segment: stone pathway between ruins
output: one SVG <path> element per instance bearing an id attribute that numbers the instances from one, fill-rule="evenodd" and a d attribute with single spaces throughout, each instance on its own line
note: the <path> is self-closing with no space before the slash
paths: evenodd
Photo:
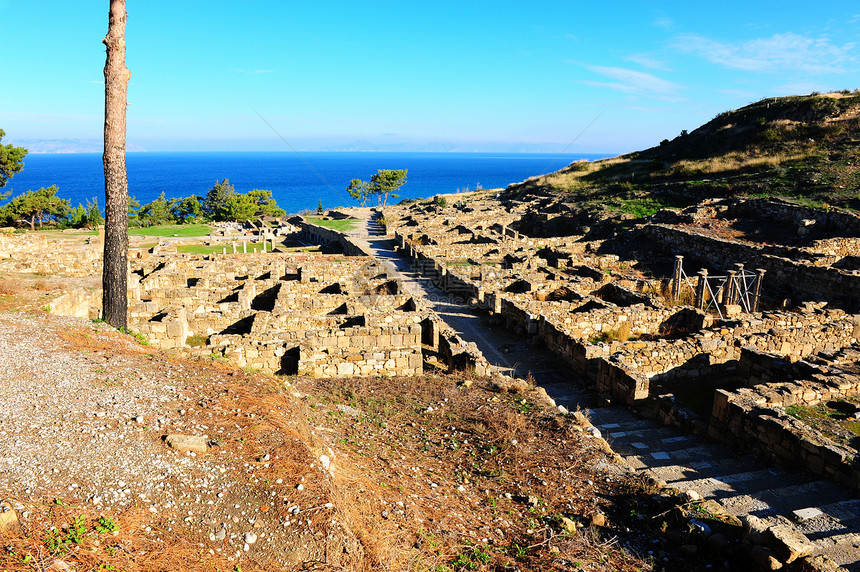
<path id="1" fill-rule="evenodd" d="M 766 464 L 751 455 L 741 455 L 715 443 L 662 426 L 652 420 L 639 418 L 626 409 L 615 407 L 586 409 L 584 398 L 570 378 L 569 368 L 544 349 L 531 347 L 526 340 L 499 327 L 491 328 L 486 317 L 471 311 L 464 301 L 454 300 L 436 287 L 430 279 L 420 275 L 394 251 L 394 240 L 386 238 L 381 227 L 369 218 L 349 233 L 353 239 L 365 243 L 392 275 L 401 279 L 407 291 L 421 298 L 467 341 L 475 342 L 489 362 L 509 374 L 524 378 L 530 373 L 558 404 L 574 409 L 580 406 L 618 454 L 636 471 L 645 471 L 672 487 L 683 490 L 693 489 L 705 498 L 717 500 L 729 514 L 738 516 L 750 514 L 762 519 L 768 524 L 789 520 L 815 544 L 815 554 L 825 555 L 848 570 L 860 572 L 860 497 L 828 480 L 817 480 L 809 475 Z"/>

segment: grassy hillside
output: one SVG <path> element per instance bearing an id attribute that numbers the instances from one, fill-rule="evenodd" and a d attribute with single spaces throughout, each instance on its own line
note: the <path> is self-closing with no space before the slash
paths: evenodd
<path id="1" fill-rule="evenodd" d="M 781 196 L 820 206 L 827 205 L 860 210 L 860 91 L 860 90 L 765 99 L 737 110 L 721 113 L 703 126 L 646 150 L 596 162 L 578 161 L 555 173 L 534 178 L 508 189 L 509 195 L 553 194 L 573 199 L 582 206 L 602 204 L 611 209 L 621 209 L 641 217 L 662 207 L 683 206 L 711 196 Z"/>

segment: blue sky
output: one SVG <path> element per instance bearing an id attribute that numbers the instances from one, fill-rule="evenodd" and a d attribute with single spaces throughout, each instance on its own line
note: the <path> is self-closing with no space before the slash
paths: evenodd
<path id="1" fill-rule="evenodd" d="M 282 140 L 257 116 L 257 111 L 294 147 L 307 150 L 370 149 L 573 152 L 618 153 L 648 147 L 708 121 L 720 112 L 766 97 L 860 87 L 860 3 L 839 0 L 823 2 L 675 2 L 483 1 L 395 2 L 128 0 L 127 63 L 130 70 L 128 134 L 129 150 L 288 150 Z M 8 133 L 4 141 L 45 147 L 39 141 L 58 140 L 53 149 L 99 144 L 102 133 L 104 47 L 108 1 L 0 0 L 0 127 Z"/>

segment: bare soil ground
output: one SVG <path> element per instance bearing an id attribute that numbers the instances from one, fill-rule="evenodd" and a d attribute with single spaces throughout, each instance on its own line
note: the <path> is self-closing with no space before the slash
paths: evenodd
<path id="1" fill-rule="evenodd" d="M 18 524 L 0 532 L 0 570 L 234 570 L 425 570 L 439 572 L 466 570 L 696 570 L 713 564 L 685 524 L 691 514 L 676 497 L 658 494 L 621 467 L 602 439 L 594 438 L 580 415 L 562 415 L 545 401 L 545 394 L 521 382 L 482 380 L 453 375 L 337 380 L 268 377 L 210 361 L 186 361 L 149 348 L 101 324 L 52 316 L 40 311 L 53 280 L 25 282 L 5 275 L 0 310 L 0 369 L 5 373 L 0 402 L 0 495 L 16 510 Z M 207 453 L 179 453 L 163 442 L 167 434 L 201 435 L 210 443 Z M 723 524 L 715 517 L 709 521 L 717 530 Z M 698 507 L 701 518 L 714 517 Z"/>

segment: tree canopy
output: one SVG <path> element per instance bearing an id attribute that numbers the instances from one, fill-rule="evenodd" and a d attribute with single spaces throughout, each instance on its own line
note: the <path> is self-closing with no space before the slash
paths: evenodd
<path id="1" fill-rule="evenodd" d="M 156 199 L 139 207 L 132 215 L 132 219 L 135 223 L 146 226 L 162 224 L 181 224 L 197 222 L 201 220 L 222 221 L 243 221 L 263 215 L 278 217 L 284 215 L 285 211 L 279 207 L 272 195 L 272 191 L 255 189 L 247 193 L 238 193 L 228 180 L 219 181 L 202 197 L 195 195 L 182 198 L 166 199 L 164 192 Z"/>
<path id="2" fill-rule="evenodd" d="M 15 147 L 10 144 L 2 145 L 2 139 L 5 135 L 4 131 L 0 128 L 0 188 L 6 185 L 7 181 L 15 174 L 21 171 L 24 166 L 23 160 L 28 151 L 25 147 Z"/>
<path id="3" fill-rule="evenodd" d="M 384 170 L 379 170 L 371 178 L 369 182 L 358 179 L 352 179 L 346 190 L 355 199 L 359 201 L 362 207 L 365 206 L 367 200 L 372 196 L 376 195 L 377 199 L 377 205 L 385 208 L 388 198 L 396 198 L 400 195 L 394 194 L 406 183 L 407 173 L 407 169 L 395 170 Z"/>
<path id="4" fill-rule="evenodd" d="M 212 220 L 225 220 L 225 215 L 228 201 L 235 193 L 235 189 L 226 177 L 223 181 L 216 181 L 216 183 L 207 193 L 201 205 L 204 216 Z"/>
<path id="5" fill-rule="evenodd" d="M 22 194 L 15 197 L 0 209 L 0 221 L 7 225 L 13 225 L 19 222 L 25 222 L 30 225 L 31 230 L 35 230 L 37 222 L 40 227 L 45 220 L 51 218 L 59 219 L 67 216 L 70 209 L 70 201 L 55 196 L 59 189 L 56 185 L 46 188 L 41 188 L 36 191 L 29 190 Z"/>

